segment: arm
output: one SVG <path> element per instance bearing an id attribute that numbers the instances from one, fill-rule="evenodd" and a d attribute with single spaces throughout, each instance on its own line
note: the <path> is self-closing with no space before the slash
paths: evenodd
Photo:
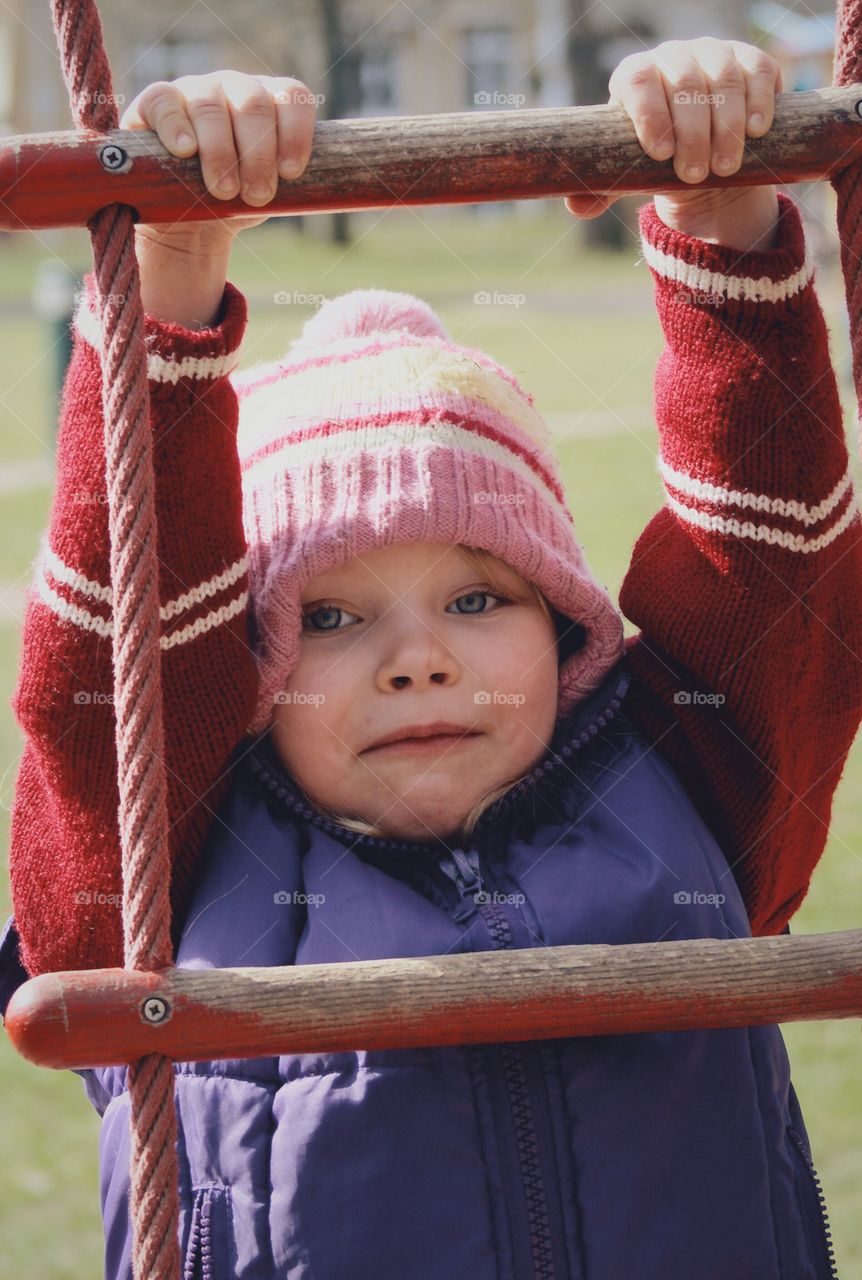
<path id="1" fill-rule="evenodd" d="M 639 211 L 644 254 L 654 278 L 658 313 L 667 344 L 656 371 L 655 408 L 660 437 L 659 467 L 667 502 L 639 538 L 620 596 L 621 609 L 642 631 L 629 644 L 629 658 L 637 678 L 631 713 L 672 762 L 721 845 L 743 893 L 754 933 L 779 933 L 803 899 L 826 840 L 833 795 L 862 715 L 862 536 L 824 318 L 815 293 L 798 208 L 782 193 L 773 248 L 746 252 L 695 238 L 667 226 L 649 204 Z M 680 693 L 712 695 L 712 701 L 679 703 Z"/>
<path id="2" fill-rule="evenodd" d="M 225 280 L 230 247 L 236 234 L 267 219 L 264 212 L 237 219 L 136 227 L 149 369 L 160 574 L 165 745 L 170 829 L 172 936 L 176 947 L 196 863 L 207 828 L 227 789 L 229 758 L 250 724 L 259 681 L 248 635 L 248 579 L 236 434 L 239 406 L 228 376 L 235 367 L 247 317 L 245 298 Z M 103 490 L 105 469 L 97 320 L 86 303 L 77 317 L 75 345 L 62 403 L 55 502 L 25 615 L 23 657 L 13 708 L 26 737 L 12 814 L 12 895 L 23 963 L 29 972 L 122 964 L 121 875 L 112 665 L 108 538 Z M 204 181 L 211 195 L 263 208 L 275 193 L 277 176 L 298 178 L 309 161 L 313 140 L 315 100 L 305 85 L 289 77 L 254 77 L 228 70 L 150 84 L 124 111 L 122 127 L 153 129 L 172 154 L 198 157 Z"/>
<path id="3" fill-rule="evenodd" d="M 12 811 L 10 864 L 13 904 L 22 960 L 30 976 L 50 970 L 122 964 L 121 863 L 118 827 L 108 542 L 98 320 L 93 309 L 92 276 L 75 319 L 74 348 L 62 398 L 54 502 L 26 605 L 21 663 L 12 706 L 25 738 Z M 190 314 L 215 325 L 194 330 L 147 313 L 145 320 L 156 485 L 166 745 L 174 926 L 181 922 L 195 862 L 207 828 L 226 788 L 228 759 L 247 727 L 255 701 L 256 670 L 247 639 L 247 583 L 239 469 L 235 440 L 238 404 L 228 376 L 236 364 L 248 312 L 241 292 L 219 280 L 217 315 L 208 317 L 206 290 L 193 294 L 194 281 L 206 276 L 213 287 L 213 267 L 188 255 L 185 268 Z M 159 307 L 158 273 L 142 259 L 145 299 Z"/>

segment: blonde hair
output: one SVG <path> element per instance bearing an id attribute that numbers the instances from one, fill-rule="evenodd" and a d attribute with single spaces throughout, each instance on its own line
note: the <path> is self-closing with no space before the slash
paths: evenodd
<path id="1" fill-rule="evenodd" d="M 582 626 L 571 621 L 552 607 L 545 596 L 535 584 L 518 575 L 524 588 L 499 572 L 499 560 L 485 549 L 459 544 L 459 548 L 471 563 L 477 573 L 482 575 L 494 592 L 527 603 L 534 601 L 557 632 L 558 648 L 561 640 L 570 635 L 575 641 L 575 648 L 581 647 L 586 634 Z M 470 838 L 482 813 L 530 774 L 531 769 L 497 785 L 479 799 L 467 815 L 458 830 L 459 838 L 466 839 Z M 329 819 L 358 834 L 385 839 L 387 834 L 375 825 L 359 819 L 324 811 L 306 796 L 309 804 Z"/>

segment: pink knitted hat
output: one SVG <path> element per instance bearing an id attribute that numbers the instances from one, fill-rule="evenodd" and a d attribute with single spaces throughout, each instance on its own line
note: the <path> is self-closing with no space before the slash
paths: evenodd
<path id="1" fill-rule="evenodd" d="M 301 589 L 317 574 L 379 547 L 411 541 L 465 544 L 487 550 L 537 586 L 559 613 L 586 628 L 585 646 L 560 663 L 558 718 L 592 691 L 623 652 L 622 618 L 604 589 L 593 579 L 575 534 L 547 426 L 513 375 L 482 352 L 454 344 L 430 306 L 408 294 L 368 288 L 328 300 L 310 320 L 285 357 L 233 376 L 239 399 L 238 447 L 242 470 L 244 520 L 249 559 L 250 603 L 256 627 L 260 693 L 250 733 L 267 728 L 275 702 L 298 658 L 301 633 Z"/>

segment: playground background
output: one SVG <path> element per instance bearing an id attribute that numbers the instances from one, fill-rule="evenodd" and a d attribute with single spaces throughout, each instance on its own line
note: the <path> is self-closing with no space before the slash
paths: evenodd
<path id="1" fill-rule="evenodd" d="M 437 309 L 456 341 L 482 348 L 510 367 L 533 392 L 554 433 L 576 524 L 595 573 L 615 597 L 636 537 L 664 499 L 655 465 L 656 437 L 652 414 L 652 378 L 663 340 L 653 306 L 653 283 L 634 240 L 623 252 L 586 250 L 576 224 L 559 202 L 539 202 L 529 212 L 508 206 L 466 210 L 423 210 L 354 215 L 354 243 L 347 249 L 276 219 L 239 239 L 229 276 L 249 297 L 250 317 L 241 367 L 280 355 L 322 299 L 355 287 L 388 287 L 418 293 Z M 47 523 L 52 490 L 56 335 L 33 311 L 33 289 L 40 262 L 53 259 L 89 271 L 89 243 L 84 232 L 56 232 L 0 239 L 0 843 L 5 850 L 21 737 L 9 706 L 20 657 L 20 622 L 40 533 Z M 101 1274 L 102 1245 L 97 1176 L 98 1120 L 76 1075 L 36 1069 L 18 1057 L 0 1036 L 0 1279 L 56 1280 Z M 841 1280 L 862 1280 L 862 1219 L 857 1210 L 862 1161 L 862 1042 L 858 1020 L 788 1025 L 783 1029 L 828 1206 Z M 862 751 L 858 739 L 838 792 L 828 845 L 804 905 L 790 923 L 794 934 L 862 928 Z M 859 464 L 855 400 L 850 382 L 842 282 L 834 253 L 825 251 L 820 262 L 817 285 L 828 321 L 853 456 Z M 0 920 L 10 912 L 7 875 L 0 877 Z M 820 206 L 810 228 L 820 231 Z"/>

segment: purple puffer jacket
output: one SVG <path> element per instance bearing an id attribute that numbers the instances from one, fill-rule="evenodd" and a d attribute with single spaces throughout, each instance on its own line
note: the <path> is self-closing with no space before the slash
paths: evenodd
<path id="1" fill-rule="evenodd" d="M 822 1280 L 835 1275 L 823 1201 L 778 1026 L 606 1036 L 484 1046 L 324 1053 L 176 1065 L 184 1280 L 637 1280 Z M 624 659 L 597 693 L 572 711 L 529 780 L 484 812 L 468 848 L 360 837 L 312 812 L 264 739 L 239 744 L 231 791 L 210 829 L 176 963 L 189 967 L 310 964 L 535 946 L 751 936 L 747 915 L 727 862 L 668 764 L 625 716 L 628 679 Z M 102 1120 L 100 1151 L 107 1280 L 131 1278 L 128 1208 L 129 1110 L 125 1067 L 80 1072 Z M 14 929 L 5 946 L 7 999 L 14 984 Z"/>

